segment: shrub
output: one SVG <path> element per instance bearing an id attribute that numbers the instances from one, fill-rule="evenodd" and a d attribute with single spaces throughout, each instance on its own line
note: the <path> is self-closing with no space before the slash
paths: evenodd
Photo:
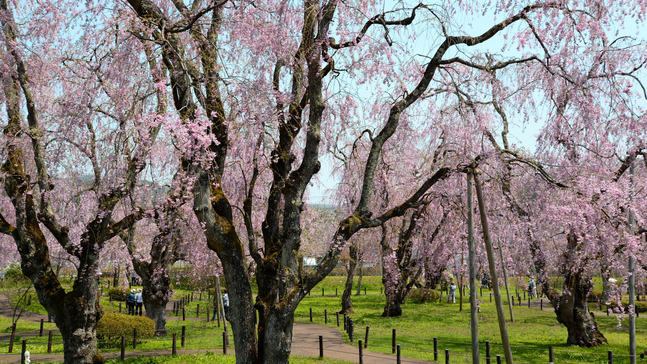
<path id="1" fill-rule="evenodd" d="M 647 302 L 643 301 L 635 301 L 635 305 L 637 312 L 642 313 L 647 312 Z M 607 306 L 611 309 L 615 311 L 615 309 L 617 306 L 617 301 L 613 300 L 609 302 Z M 627 308 L 629 305 L 629 301 L 627 300 L 622 300 L 621 302 L 625 313 L 627 312 Z"/>
<path id="2" fill-rule="evenodd" d="M 97 325 L 97 338 L 106 342 L 110 345 L 120 345 L 121 336 L 132 337 L 134 329 L 137 328 L 138 332 L 138 338 L 149 338 L 154 336 L 155 330 L 155 322 L 150 318 L 142 316 L 133 316 L 117 313 L 106 313 L 99 321 Z"/>
<path id="3" fill-rule="evenodd" d="M 437 302 L 440 298 L 440 294 L 437 290 L 425 288 L 418 288 L 414 289 L 410 292 L 409 299 L 413 302 L 421 303 L 428 302 Z"/>
<path id="4" fill-rule="evenodd" d="M 1 273 L 4 273 L 4 281 L 11 286 L 23 286 L 31 284 L 31 282 L 27 276 L 23 275 L 20 264 L 18 263 L 12 263 L 6 268 Z M 0 273 L 0 277 L 3 275 Z"/>
<path id="5" fill-rule="evenodd" d="M 595 289 L 590 292 L 587 300 L 589 301 L 587 302 L 598 302 L 603 296 L 603 291 L 601 290 L 595 290 Z"/>
<path id="6" fill-rule="evenodd" d="M 111 299 L 115 301 L 126 301 L 127 296 L 130 292 L 128 288 L 126 287 L 113 287 L 109 289 L 108 294 Z"/>

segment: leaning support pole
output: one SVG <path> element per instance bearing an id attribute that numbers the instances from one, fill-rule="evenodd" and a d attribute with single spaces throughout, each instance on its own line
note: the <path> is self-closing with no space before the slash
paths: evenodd
<path id="1" fill-rule="evenodd" d="M 476 270 L 474 226 L 473 186 L 473 170 L 470 169 L 467 175 L 467 198 L 468 220 L 468 249 L 469 271 L 470 301 L 471 327 L 472 351 L 472 364 L 479 364 L 479 334 L 478 330 L 477 299 L 476 274 Z"/>
<path id="2" fill-rule="evenodd" d="M 476 189 L 480 215 L 490 271 L 490 274 L 492 278 L 492 286 L 494 293 L 500 331 L 506 364 L 513 364 L 513 360 L 507 330 L 501 297 L 498 283 L 498 278 L 495 266 L 494 254 L 490 238 L 489 229 L 487 221 L 487 214 L 484 202 L 481 186 L 478 178 L 478 174 L 474 174 L 475 184 Z"/>
<path id="3" fill-rule="evenodd" d="M 501 246 L 500 241 L 497 241 L 499 253 L 500 253 L 500 259 L 502 267 L 502 271 L 504 276 L 504 282 L 507 294 L 507 297 L 510 314 L 511 320 L 511 322 L 514 322 L 513 305 L 511 298 L 510 290 L 509 288 L 506 269 L 504 260 Z"/>

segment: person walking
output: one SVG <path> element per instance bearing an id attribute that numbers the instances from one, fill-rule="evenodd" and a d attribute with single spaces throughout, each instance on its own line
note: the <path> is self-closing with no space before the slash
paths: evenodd
<path id="1" fill-rule="evenodd" d="M 135 298 L 136 290 L 134 289 L 132 289 L 130 294 L 127 295 L 126 299 L 126 303 L 129 315 L 134 315 L 135 307 Z"/>
<path id="2" fill-rule="evenodd" d="M 534 280 L 533 277 L 530 277 L 528 286 L 528 290 L 529 298 L 532 299 L 536 297 L 536 285 Z"/>
<path id="3" fill-rule="evenodd" d="M 135 295 L 135 315 L 137 315 L 142 316 L 143 304 L 143 298 L 142 289 L 138 289 L 136 294 Z"/>
<path id="4" fill-rule="evenodd" d="M 226 318 L 229 322 L 229 313 L 228 315 L 229 309 L 229 299 L 227 289 L 225 289 L 224 292 L 222 299 L 224 311 L 225 313 L 225 320 Z"/>
<path id="5" fill-rule="evenodd" d="M 455 303 L 455 293 L 457 288 L 453 281 L 452 280 L 449 286 L 448 297 L 447 302 L 450 303 Z"/>

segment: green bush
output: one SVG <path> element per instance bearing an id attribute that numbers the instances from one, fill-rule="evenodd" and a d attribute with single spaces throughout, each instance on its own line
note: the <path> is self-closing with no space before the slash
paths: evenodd
<path id="1" fill-rule="evenodd" d="M 132 337 L 135 328 L 137 328 L 138 334 L 138 338 L 149 338 L 154 336 L 155 330 L 155 322 L 150 318 L 142 316 L 133 316 L 117 313 L 106 313 L 99 321 L 97 325 L 97 335 L 98 339 L 103 341 L 110 345 L 120 345 L 121 336 Z"/>
<path id="2" fill-rule="evenodd" d="M 603 295 L 603 291 L 601 290 L 597 290 L 593 289 L 589 294 L 588 298 L 588 302 L 597 302 L 602 299 Z"/>
<path id="3" fill-rule="evenodd" d="M 128 288 L 126 287 L 113 287 L 109 289 L 108 294 L 110 298 L 114 301 L 126 301 L 127 296 L 130 292 Z"/>
<path id="4" fill-rule="evenodd" d="M 645 301 L 635 301 L 635 305 L 637 312 L 642 313 L 647 312 L 647 302 Z M 615 300 L 611 300 L 607 306 L 611 309 L 615 310 L 617 306 L 617 302 Z M 627 308 L 629 305 L 629 301 L 627 300 L 622 300 L 621 302 L 625 313 L 626 311 L 627 313 Z"/>
<path id="5" fill-rule="evenodd" d="M 22 273 L 21 267 L 19 263 L 11 263 L 4 271 L 4 275 L 5 281 L 11 284 L 17 285 L 21 285 L 21 286 L 30 282 L 29 278 Z"/>
<path id="6" fill-rule="evenodd" d="M 440 294 L 437 290 L 424 288 L 413 289 L 410 293 L 409 298 L 410 301 L 418 303 L 431 302 L 437 302 L 440 298 Z"/>

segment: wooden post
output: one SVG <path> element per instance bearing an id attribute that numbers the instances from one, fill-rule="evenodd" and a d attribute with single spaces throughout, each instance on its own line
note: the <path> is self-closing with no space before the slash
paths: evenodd
<path id="1" fill-rule="evenodd" d="M 543 299 L 544 298 L 540 299 L 540 310 L 543 310 Z"/>
<path id="2" fill-rule="evenodd" d="M 120 358 L 122 361 L 125 360 L 125 346 L 126 344 L 125 335 L 122 335 L 121 338 L 121 349 Z"/>
<path id="3" fill-rule="evenodd" d="M 369 331 L 370 327 L 368 326 L 366 326 L 366 330 L 364 344 L 364 348 L 367 348 L 369 335 Z"/>
<path id="4" fill-rule="evenodd" d="M 490 275 L 492 279 L 492 286 L 496 302 L 497 315 L 499 323 L 500 331 L 506 362 L 506 364 L 513 364 L 512 354 L 507 332 L 507 330 L 500 292 L 498 284 L 498 277 L 495 264 L 494 254 L 490 238 L 488 222 L 487 221 L 487 214 L 483 194 L 477 173 L 474 177 L 481 220 L 481 224 L 483 232 L 487 253 L 490 271 Z M 503 267 L 505 267 L 503 260 L 502 262 Z"/>
<path id="5" fill-rule="evenodd" d="M 52 341 L 53 331 L 49 329 L 48 338 L 47 353 L 50 354 L 51 352 L 52 345 Z"/>
<path id="6" fill-rule="evenodd" d="M 323 286 L 322 289 L 322 297 L 325 296 L 325 290 Z"/>
<path id="7" fill-rule="evenodd" d="M 336 312 L 336 321 L 337 327 L 340 327 L 339 312 Z"/>
<path id="8" fill-rule="evenodd" d="M 41 337 L 43 336 L 44 324 L 44 319 L 41 319 L 40 322 L 40 327 L 39 336 Z"/>
<path id="9" fill-rule="evenodd" d="M 199 318 L 200 308 L 200 304 L 197 304 L 196 317 L 197 318 Z"/>
<path id="10" fill-rule="evenodd" d="M 324 357 L 323 350 L 323 339 L 322 335 L 319 335 L 319 358 L 323 358 Z"/>
<path id="11" fill-rule="evenodd" d="M 500 355 L 497 355 L 497 364 L 502 364 L 502 359 Z"/>
<path id="12" fill-rule="evenodd" d="M 365 296 L 367 294 L 367 290 L 365 285 L 364 287 L 364 292 Z"/>
<path id="13" fill-rule="evenodd" d="M 359 364 L 363 364 L 363 351 L 362 353 L 363 348 L 362 343 L 362 339 L 358 340 L 359 358 Z"/>
<path id="14" fill-rule="evenodd" d="M 397 345 L 396 364 L 401 364 L 401 350 L 400 345 Z"/>
<path id="15" fill-rule="evenodd" d="M 549 364 L 554 364 L 554 363 L 553 346 L 549 346 Z"/>
<path id="16" fill-rule="evenodd" d="M 223 331 L 223 354 L 227 355 L 227 333 Z"/>
<path id="17" fill-rule="evenodd" d="M 445 364 L 450 364 L 450 356 L 449 349 L 445 349 Z"/>
<path id="18" fill-rule="evenodd" d="M 488 341 L 485 342 L 486 346 L 486 364 L 491 364 L 491 359 L 490 342 Z"/>
<path id="19" fill-rule="evenodd" d="M 22 340 L 21 355 L 21 364 L 25 364 L 25 358 L 26 348 L 27 340 L 25 339 Z"/>
<path id="20" fill-rule="evenodd" d="M 137 347 L 137 328 L 134 328 L 133 333 L 133 349 L 136 349 Z"/>
<path id="21" fill-rule="evenodd" d="M 478 311 L 476 277 L 476 250 L 475 246 L 473 192 L 472 180 L 473 178 L 473 170 L 470 169 L 467 175 L 467 190 L 468 228 L 468 257 L 469 267 L 470 307 L 471 336 L 472 346 L 472 364 L 479 364 L 479 343 L 478 320 Z"/>
<path id="22" fill-rule="evenodd" d="M 511 322 L 514 322 L 514 316 L 513 312 L 514 298 L 513 296 L 511 297 L 510 291 L 507 278 L 507 272 L 505 263 L 504 263 L 502 251 L 501 247 L 500 242 L 498 242 L 498 246 L 500 259 L 502 265 L 502 269 L 504 277 L 504 282 L 506 290 L 508 300 L 508 304 L 511 318 Z M 497 281 L 497 285 L 498 287 L 498 283 Z"/>
<path id="23" fill-rule="evenodd" d="M 437 337 L 434 337 L 433 340 L 433 345 L 434 351 L 433 349 L 434 355 L 434 361 L 437 361 L 438 359 L 438 352 Z"/>
<path id="24" fill-rule="evenodd" d="M 313 308 L 309 308 L 309 314 L 310 322 L 313 322 L 312 309 Z"/>
<path id="25" fill-rule="evenodd" d="M 613 353 L 610 349 L 608 352 L 608 364 L 613 364 Z"/>
<path id="26" fill-rule="evenodd" d="M 325 324 L 327 324 L 328 319 L 327 318 L 327 308 L 326 310 L 325 308 L 324 313 Z"/>
<path id="27" fill-rule="evenodd" d="M 175 356 L 177 355 L 177 347 L 176 343 L 177 339 L 177 334 L 175 333 L 173 333 L 172 340 L 172 355 Z"/>
<path id="28" fill-rule="evenodd" d="M 395 353 L 396 349 L 396 328 L 392 329 L 392 353 Z"/>
<path id="29" fill-rule="evenodd" d="M 119 313 L 122 313 L 122 304 L 120 301 L 119 306 Z"/>
<path id="30" fill-rule="evenodd" d="M 353 341 L 354 329 L 354 325 L 352 320 L 350 317 L 348 320 L 348 329 L 349 339 L 352 344 Z"/>
<path id="31" fill-rule="evenodd" d="M 181 347 L 185 348 L 186 332 L 186 326 L 182 326 L 181 333 Z"/>

